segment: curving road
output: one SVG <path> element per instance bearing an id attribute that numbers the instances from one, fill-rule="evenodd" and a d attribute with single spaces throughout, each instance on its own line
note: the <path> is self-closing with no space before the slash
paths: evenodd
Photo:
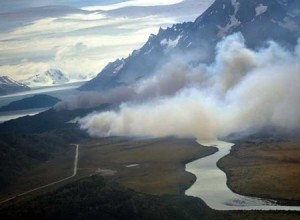
<path id="1" fill-rule="evenodd" d="M 22 193 L 12 197 L 0 202 L 0 204 L 2 204 L 12 200 L 18 197 L 31 193 L 35 191 L 49 187 L 67 180 L 76 176 L 78 168 L 78 161 L 79 149 L 79 145 L 77 144 L 70 144 L 73 145 L 76 147 L 76 151 L 74 161 L 74 166 L 73 173 L 72 175 L 67 177 L 51 183 L 38 187 Z"/>

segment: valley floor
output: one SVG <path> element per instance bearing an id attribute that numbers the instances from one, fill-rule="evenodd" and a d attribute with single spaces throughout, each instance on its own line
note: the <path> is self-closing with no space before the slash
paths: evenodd
<path id="1" fill-rule="evenodd" d="M 59 209 L 59 204 L 71 203 L 70 210 L 77 210 L 78 205 L 87 208 L 78 210 L 79 214 L 75 219 L 83 219 L 80 214 L 86 214 L 87 209 L 101 210 L 98 203 L 94 201 L 101 201 L 106 198 L 108 212 L 112 210 L 117 210 L 125 204 L 125 209 L 133 210 L 130 219 L 138 219 L 139 214 L 150 217 L 155 215 L 155 219 L 176 219 L 173 214 L 174 210 L 184 219 L 194 219 L 196 215 L 202 219 L 256 219 L 299 219 L 300 213 L 296 212 L 256 211 L 215 211 L 207 207 L 200 199 L 184 196 L 184 191 L 196 180 L 193 175 L 185 171 L 185 164 L 194 160 L 214 153 L 217 149 L 213 147 L 202 147 L 193 139 L 166 138 L 145 140 L 115 137 L 96 139 L 88 139 L 80 144 L 78 163 L 78 172 L 75 178 L 24 197 L 18 198 L 1 207 L 3 215 L 8 218 L 19 219 L 26 217 L 35 217 L 39 215 L 36 210 L 43 210 L 46 220 L 49 213 L 50 218 L 54 216 L 66 219 L 69 212 Z M 229 156 L 222 159 L 219 164 L 226 172 L 229 178 L 230 187 L 237 191 L 245 194 L 249 192 L 259 196 L 271 197 L 276 194 L 280 199 L 299 200 L 299 190 L 296 186 L 299 180 L 299 147 L 298 143 L 285 142 L 274 144 L 238 144 Z M 63 153 L 59 153 L 52 159 L 30 170 L 17 181 L 11 189 L 10 193 L 19 192 L 38 183 L 51 182 L 57 177 L 71 175 L 73 171 L 74 155 L 74 148 L 69 148 Z M 70 199 L 78 196 L 77 187 L 83 187 L 86 192 L 82 194 L 83 198 L 70 203 Z M 95 187 L 93 181 L 104 181 L 105 189 Z M 84 186 L 86 181 L 91 183 L 93 187 L 89 189 Z M 102 180 L 88 177 L 90 176 L 102 176 Z M 125 219 L 120 217 L 111 217 L 102 219 Z M 149 212 L 144 211 L 146 206 L 153 211 Z M 91 196 L 92 201 L 86 197 L 85 193 Z M 57 204 L 49 203 L 52 198 Z M 111 200 L 104 196 L 111 195 Z M 57 209 L 62 212 L 52 212 Z M 70 185 L 65 185 L 71 182 L 75 182 Z M 60 200 L 54 200 L 59 196 Z M 295 169 L 288 169 L 295 166 Z"/>

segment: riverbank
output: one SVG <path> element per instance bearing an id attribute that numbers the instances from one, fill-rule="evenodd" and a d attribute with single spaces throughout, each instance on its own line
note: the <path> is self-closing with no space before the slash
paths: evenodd
<path id="1" fill-rule="evenodd" d="M 250 142 L 240 143 L 234 146 L 228 155 L 223 158 L 218 162 L 218 166 L 227 174 L 227 184 L 230 189 L 238 194 L 276 200 L 281 205 L 300 205 L 300 142 L 296 141 L 271 141 Z"/>

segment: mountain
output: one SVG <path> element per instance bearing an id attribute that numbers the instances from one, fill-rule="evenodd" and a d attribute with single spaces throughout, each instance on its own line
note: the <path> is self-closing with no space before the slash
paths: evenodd
<path id="1" fill-rule="evenodd" d="M 22 81 L 23 83 L 32 87 L 43 86 L 58 85 L 67 83 L 69 80 L 60 70 L 54 69 L 50 69 L 45 72 L 41 74 L 38 74 L 23 81 Z"/>
<path id="2" fill-rule="evenodd" d="M 241 32 L 245 39 L 248 47 L 253 48 L 264 46 L 267 41 L 272 40 L 276 41 L 286 47 L 290 48 L 297 43 L 297 40 L 300 36 L 300 1 L 292 0 L 216 0 L 206 11 L 193 22 L 188 22 L 180 24 L 176 24 L 169 28 L 165 29 L 160 29 L 157 35 L 152 34 L 144 46 L 138 50 L 133 51 L 131 55 L 124 59 L 119 59 L 110 63 L 93 79 L 82 86 L 80 90 L 105 90 L 122 85 L 127 85 L 139 79 L 150 76 L 172 57 L 177 54 L 200 54 L 201 58 L 194 59 L 194 63 L 205 62 L 207 63 L 213 61 L 216 43 L 226 36 L 236 32 Z"/>
<path id="3" fill-rule="evenodd" d="M 12 93 L 20 92 L 29 90 L 31 89 L 27 86 L 12 79 L 7 76 L 0 76 L 0 95 L 6 95 Z"/>
<path id="4" fill-rule="evenodd" d="M 24 109 L 42 108 L 49 107 L 53 106 L 60 101 L 60 100 L 54 97 L 47 95 L 43 94 L 39 94 L 31 97 L 22 99 L 17 101 L 12 102 L 9 104 L 0 108 L 0 112 L 7 111 L 26 110 Z"/>

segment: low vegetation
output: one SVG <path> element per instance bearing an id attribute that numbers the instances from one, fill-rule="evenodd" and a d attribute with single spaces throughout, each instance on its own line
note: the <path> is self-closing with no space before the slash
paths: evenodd
<path id="1" fill-rule="evenodd" d="M 61 153 L 69 150 L 71 147 L 69 144 L 87 137 L 83 132 L 77 129 L 65 129 L 61 130 L 55 130 L 51 132 L 48 132 L 41 134 L 30 135 L 26 134 L 0 133 L 0 193 L 7 191 L 7 188 L 19 178 L 23 175 L 23 173 L 36 167 L 54 157 L 54 154 Z"/>
<path id="2" fill-rule="evenodd" d="M 33 116 L 27 116 L 13 120 L 8 121 L 0 124 L 0 193 L 7 192 L 7 188 L 18 179 L 21 178 L 24 173 L 38 167 L 42 164 L 51 159 L 56 155 L 54 154 L 63 153 L 69 150 L 70 148 L 69 144 L 82 141 L 84 139 L 88 138 L 87 134 L 79 129 L 75 123 L 68 123 L 75 118 L 87 114 L 91 109 L 87 110 L 65 111 L 56 112 L 55 110 L 52 109 Z M 111 105 L 102 105 L 94 110 L 99 110 L 109 108 Z"/>
<path id="3" fill-rule="evenodd" d="M 240 194 L 248 195 L 279 200 L 280 204 L 289 203 L 300 205 L 300 140 L 279 140 L 251 139 L 253 140 L 242 141 L 233 147 L 230 154 L 219 161 L 218 165 L 226 172 L 228 179 L 228 184 L 232 190 Z"/>
<path id="4" fill-rule="evenodd" d="M 156 196 L 138 193 L 120 186 L 120 185 L 106 182 L 102 177 L 97 176 L 93 176 L 75 182 L 49 193 L 42 195 L 30 200 L 20 202 L 5 208 L 1 208 L 0 217 L 2 219 L 70 219 L 74 220 L 79 219 L 85 219 L 122 220 L 126 219 L 135 220 L 153 220 L 171 220 L 212 219 L 216 220 L 235 219 L 245 219 L 249 220 L 260 219 L 282 219 L 289 220 L 296 219 L 300 217 L 299 213 L 293 212 L 267 212 L 245 211 L 216 211 L 211 209 L 203 202 L 199 199 L 181 195 L 174 195 Z"/>
<path id="5" fill-rule="evenodd" d="M 110 175 L 110 178 L 124 186 L 128 187 L 136 191 L 146 193 L 159 195 L 164 194 L 178 194 L 182 193 L 195 181 L 195 177 L 191 174 L 185 171 L 185 164 L 190 161 L 215 153 L 218 149 L 211 147 L 203 147 L 196 143 L 195 139 L 190 139 L 166 138 L 145 140 L 139 139 L 133 139 L 112 137 L 108 138 L 98 139 L 92 142 L 81 145 L 80 152 L 79 167 L 81 171 L 90 172 L 90 174 L 94 174 L 98 172 L 103 172 L 103 170 L 113 171 L 114 175 Z"/>

